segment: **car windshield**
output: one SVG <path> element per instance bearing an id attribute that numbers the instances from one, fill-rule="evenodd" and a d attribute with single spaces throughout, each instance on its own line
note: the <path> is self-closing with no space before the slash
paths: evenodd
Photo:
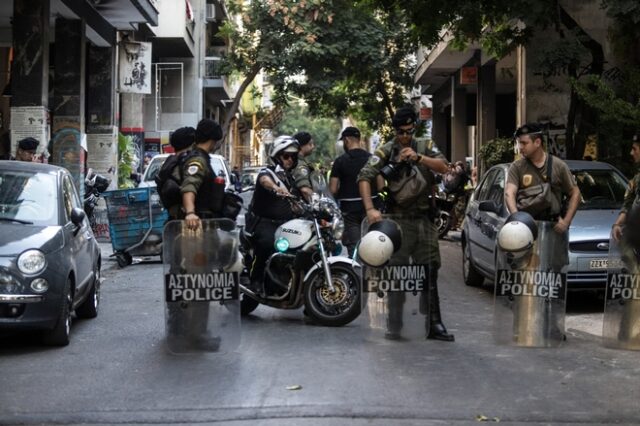
<path id="1" fill-rule="evenodd" d="M 619 209 L 622 205 L 626 188 L 626 184 L 623 178 L 616 172 L 612 170 L 572 170 L 574 176 L 582 195 L 582 200 L 579 206 L 580 210 L 597 209 Z"/>
<path id="2" fill-rule="evenodd" d="M 55 174 L 5 170 L 0 172 L 0 222 L 13 221 L 42 225 L 58 225 L 57 188 Z"/>
<path id="3" fill-rule="evenodd" d="M 154 181 L 155 178 L 167 157 L 156 157 L 150 162 L 146 171 L 144 181 Z"/>

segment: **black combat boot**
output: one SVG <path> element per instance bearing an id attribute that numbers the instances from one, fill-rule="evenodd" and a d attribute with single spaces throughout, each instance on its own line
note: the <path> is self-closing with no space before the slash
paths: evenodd
<path id="1" fill-rule="evenodd" d="M 448 333 L 442 321 L 440 312 L 439 299 L 437 285 L 437 269 L 431 268 L 429 275 L 428 292 L 428 307 L 427 330 L 427 339 L 431 339 L 451 342 L 455 340 L 454 335 Z"/>

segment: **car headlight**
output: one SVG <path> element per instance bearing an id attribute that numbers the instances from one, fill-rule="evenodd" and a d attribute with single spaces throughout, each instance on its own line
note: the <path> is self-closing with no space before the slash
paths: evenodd
<path id="1" fill-rule="evenodd" d="M 41 251 L 37 250 L 27 250 L 21 254 L 18 258 L 17 263 L 18 268 L 22 273 L 31 275 L 36 274 L 40 272 L 45 268 L 46 264 L 45 255 Z"/>

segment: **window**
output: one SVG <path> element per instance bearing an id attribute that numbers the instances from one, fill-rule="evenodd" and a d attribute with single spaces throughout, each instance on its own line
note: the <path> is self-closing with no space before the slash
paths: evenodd
<path id="1" fill-rule="evenodd" d="M 499 170 L 492 182 L 490 188 L 488 192 L 487 199 L 495 201 L 497 204 L 502 205 L 504 202 L 505 177 L 505 173 L 501 170 Z"/>
<path id="2" fill-rule="evenodd" d="M 475 200 L 479 202 L 487 200 L 487 197 L 491 186 L 496 174 L 500 172 L 500 170 L 496 169 L 489 172 L 486 176 L 482 181 L 479 188 L 476 193 Z"/>
<path id="3" fill-rule="evenodd" d="M 618 173 L 613 170 L 576 170 L 572 172 L 576 182 L 581 192 L 582 199 L 579 209 L 616 209 L 621 208 L 626 188 L 626 184 L 624 180 Z"/>
<path id="4" fill-rule="evenodd" d="M 0 218 L 11 219 L 33 223 L 39 225 L 57 225 L 58 215 L 56 178 L 54 174 L 12 171 L 1 171 L 0 176 Z"/>

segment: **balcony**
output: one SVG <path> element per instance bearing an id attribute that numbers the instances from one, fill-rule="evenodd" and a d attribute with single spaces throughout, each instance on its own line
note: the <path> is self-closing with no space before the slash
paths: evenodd
<path id="1" fill-rule="evenodd" d="M 203 84 L 207 97 L 211 100 L 221 100 L 230 98 L 230 89 L 227 83 L 227 78 L 220 73 L 220 69 L 221 59 L 218 57 L 206 57 L 204 65 Z"/>

